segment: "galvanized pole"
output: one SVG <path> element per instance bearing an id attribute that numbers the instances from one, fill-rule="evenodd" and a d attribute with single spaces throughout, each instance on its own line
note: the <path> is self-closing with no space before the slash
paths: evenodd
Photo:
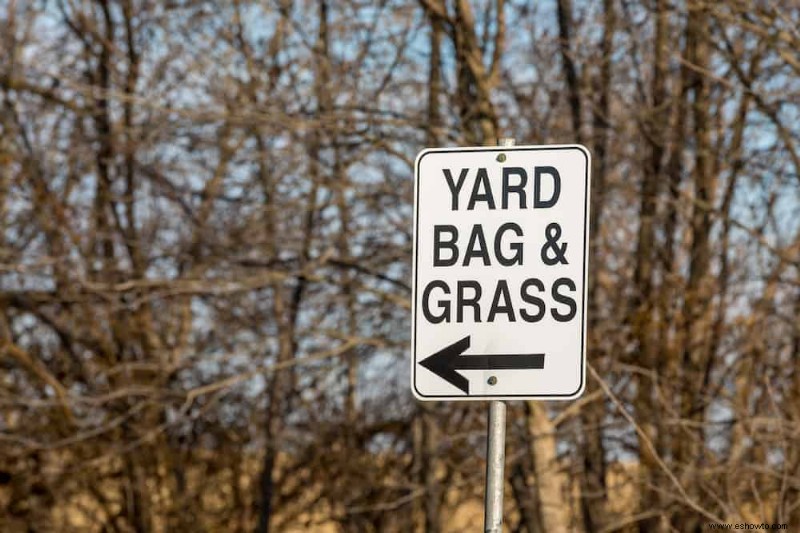
<path id="1" fill-rule="evenodd" d="M 506 420 L 506 405 L 501 401 L 491 401 L 489 409 L 487 443 L 487 456 L 485 498 L 485 533 L 502 533 L 503 513 L 504 479 Z M 513 146 L 516 141 L 512 138 L 502 138 L 497 141 L 499 146 Z"/>
<path id="2" fill-rule="evenodd" d="M 485 533 L 502 533 L 503 511 L 504 479 L 505 445 L 506 417 L 506 405 L 501 401 L 491 401 L 489 409 L 487 444 L 487 461 L 485 499 Z"/>

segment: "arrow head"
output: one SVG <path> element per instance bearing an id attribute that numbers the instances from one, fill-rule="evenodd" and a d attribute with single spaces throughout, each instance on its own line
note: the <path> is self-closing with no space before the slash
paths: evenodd
<path id="1" fill-rule="evenodd" d="M 420 365 L 429 370 L 452 385 L 469 395 L 469 381 L 461 374 L 456 371 L 456 361 L 460 355 L 470 347 L 470 336 L 466 336 L 460 340 L 448 346 L 419 362 Z"/>

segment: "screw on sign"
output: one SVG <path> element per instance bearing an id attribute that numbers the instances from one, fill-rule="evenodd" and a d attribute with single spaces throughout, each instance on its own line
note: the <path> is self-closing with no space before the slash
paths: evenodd
<path id="1" fill-rule="evenodd" d="M 581 394 L 585 380 L 585 343 L 590 155 L 586 149 L 577 145 L 485 147 L 424 150 L 417 158 L 415 171 L 414 258 L 411 383 L 414 394 L 422 400 L 573 398 Z"/>

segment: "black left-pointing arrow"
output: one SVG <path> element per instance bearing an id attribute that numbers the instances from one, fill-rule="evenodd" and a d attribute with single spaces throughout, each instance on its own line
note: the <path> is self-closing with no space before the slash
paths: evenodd
<path id="1" fill-rule="evenodd" d="M 469 395 L 469 380 L 456 370 L 490 370 L 513 369 L 544 369 L 544 360 L 545 354 L 476 354 L 462 355 L 470 346 L 470 336 L 466 336 L 460 340 L 444 348 L 419 362 L 419 364 Z"/>

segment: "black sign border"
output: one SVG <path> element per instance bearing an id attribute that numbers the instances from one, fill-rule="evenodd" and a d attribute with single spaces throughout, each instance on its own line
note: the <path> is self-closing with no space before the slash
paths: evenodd
<path id="1" fill-rule="evenodd" d="M 585 389 L 586 343 L 587 320 L 586 309 L 586 297 L 588 290 L 588 278 L 587 271 L 589 251 L 588 232 L 591 214 L 589 209 L 590 193 L 590 174 L 591 156 L 589 150 L 584 145 L 572 144 L 573 145 L 507 146 L 495 146 L 464 148 L 427 148 L 420 153 L 415 164 L 414 235 L 414 260 L 412 308 L 412 374 L 411 385 L 416 396 L 421 400 L 452 400 L 459 401 L 503 399 L 513 398 L 526 399 L 577 399 Z M 417 362 L 417 315 L 419 231 L 419 221 L 420 169 L 422 160 L 429 154 L 448 153 L 498 152 L 553 151 L 559 150 L 577 150 L 585 157 L 585 190 L 584 211 L 587 217 L 584 224 L 583 269 L 583 289 L 581 297 L 582 324 L 581 333 L 581 351 L 580 382 L 578 387 L 574 392 L 567 394 L 499 394 L 495 395 L 479 394 L 459 396 L 454 394 L 436 395 L 424 395 L 416 388 Z"/>

